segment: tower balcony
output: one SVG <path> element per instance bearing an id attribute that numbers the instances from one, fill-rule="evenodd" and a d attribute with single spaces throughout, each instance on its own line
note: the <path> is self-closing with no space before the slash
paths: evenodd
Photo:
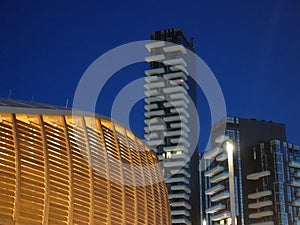
<path id="1" fill-rule="evenodd" d="M 156 118 L 146 119 L 145 118 L 144 123 L 148 125 L 158 124 L 162 124 L 162 120 L 161 119 L 156 117 Z"/>
<path id="2" fill-rule="evenodd" d="M 187 132 L 190 132 L 190 130 L 185 123 L 180 122 L 178 123 L 170 123 L 170 127 L 174 129 L 179 129 L 183 130 Z"/>
<path id="3" fill-rule="evenodd" d="M 226 212 L 222 212 L 218 214 L 211 217 L 212 221 L 218 221 L 223 220 L 229 218 L 230 218 L 231 214 L 230 215 L 230 211 L 224 211 Z"/>
<path id="4" fill-rule="evenodd" d="M 269 211 L 265 211 L 254 213 L 249 214 L 249 218 L 252 219 L 259 219 L 265 217 L 273 216 L 274 214 L 274 212 L 270 210 Z"/>
<path id="5" fill-rule="evenodd" d="M 185 191 L 187 193 L 191 193 L 191 189 L 186 185 L 173 185 L 172 187 L 171 185 L 171 190 L 174 191 Z"/>
<path id="6" fill-rule="evenodd" d="M 166 60 L 165 61 L 166 58 L 164 54 L 159 54 L 157 55 L 153 55 L 145 57 L 145 61 L 149 63 L 152 62 L 157 62 L 165 60 L 164 63 Z"/>
<path id="7" fill-rule="evenodd" d="M 297 200 L 292 201 L 292 205 L 296 207 L 300 207 L 300 199 L 295 199 Z"/>
<path id="8" fill-rule="evenodd" d="M 148 90 L 160 88 L 164 88 L 165 87 L 165 83 L 162 81 L 158 81 L 160 82 L 151 82 L 144 85 L 144 87 Z"/>
<path id="9" fill-rule="evenodd" d="M 249 225 L 275 225 L 274 221 L 263 221 L 265 222 L 252 223 Z"/>
<path id="10" fill-rule="evenodd" d="M 145 98 L 145 102 L 149 104 L 153 103 L 154 102 L 161 102 L 165 100 L 167 98 L 163 95 L 160 95 L 158 96 Z"/>
<path id="11" fill-rule="evenodd" d="M 216 157 L 216 161 L 221 162 L 228 159 L 228 156 L 226 152 L 223 152 L 223 153 L 219 155 Z"/>
<path id="12" fill-rule="evenodd" d="M 189 90 L 189 85 L 183 80 L 185 79 L 173 79 L 175 80 L 170 80 L 169 83 L 171 86 L 179 86 L 177 85 L 181 86 L 185 88 L 185 90 Z"/>
<path id="13" fill-rule="evenodd" d="M 147 144 L 151 147 L 156 147 L 160 145 L 164 145 L 165 143 L 165 141 L 163 140 L 151 140 L 147 141 Z"/>
<path id="14" fill-rule="evenodd" d="M 188 134 L 183 130 L 178 130 L 174 131 L 168 131 L 164 132 L 164 136 L 166 137 L 179 136 L 186 138 L 188 138 Z"/>
<path id="15" fill-rule="evenodd" d="M 294 180 L 290 182 L 290 185 L 294 187 L 300 188 L 300 181 L 298 180 Z"/>
<path id="16" fill-rule="evenodd" d="M 149 141 L 149 140 L 153 139 L 151 140 L 155 139 L 158 139 L 159 138 L 159 134 L 156 132 L 150 132 L 152 133 L 148 132 L 150 133 L 144 134 L 144 138 Z"/>
<path id="17" fill-rule="evenodd" d="M 180 154 L 174 154 L 172 155 L 172 159 L 176 159 L 185 161 L 186 162 L 187 162 L 191 159 L 186 155 L 188 154 L 182 153 Z"/>
<path id="18" fill-rule="evenodd" d="M 163 148 L 164 152 L 176 152 L 180 151 L 185 153 L 189 153 L 187 152 L 189 151 L 187 147 L 182 145 L 179 145 L 175 146 L 168 146 Z"/>
<path id="19" fill-rule="evenodd" d="M 166 42 L 162 41 L 153 41 L 151 42 L 150 42 L 146 44 L 145 45 L 146 49 L 150 52 L 152 51 L 150 50 L 157 48 L 161 48 L 165 46 Z"/>
<path id="20" fill-rule="evenodd" d="M 177 216 L 182 216 L 180 215 L 184 216 L 188 216 L 186 217 L 190 216 L 190 213 L 186 210 L 172 210 L 171 213 L 172 216 L 176 215 Z"/>
<path id="21" fill-rule="evenodd" d="M 268 206 L 272 206 L 273 204 L 273 202 L 269 200 L 265 201 L 263 201 L 252 203 L 248 205 L 248 208 L 253 209 L 257 209 Z"/>
<path id="22" fill-rule="evenodd" d="M 228 199 L 230 196 L 230 194 L 228 190 L 224 191 L 218 194 L 211 197 L 211 202 L 217 202 L 221 201 L 225 199 Z"/>
<path id="23" fill-rule="evenodd" d="M 156 81 L 161 81 L 162 78 L 156 75 L 154 76 L 149 76 L 144 78 L 147 83 L 158 82 Z"/>
<path id="24" fill-rule="evenodd" d="M 183 177 L 172 177 L 174 178 L 170 178 L 165 181 L 167 183 L 180 183 L 189 184 L 189 180 L 187 178 Z"/>
<path id="25" fill-rule="evenodd" d="M 271 172 L 267 170 L 266 171 L 262 171 L 260 172 L 254 173 L 247 175 L 247 179 L 250 180 L 257 180 L 263 177 L 268 176 L 272 173 Z"/>
<path id="26" fill-rule="evenodd" d="M 170 112 L 174 114 L 179 114 L 185 116 L 187 118 L 189 118 L 190 115 L 188 113 L 185 108 L 179 107 L 177 108 L 171 109 Z"/>
<path id="27" fill-rule="evenodd" d="M 144 108 L 148 111 L 155 109 L 158 109 L 158 104 L 154 103 L 155 104 L 149 104 L 144 106 Z"/>
<path id="28" fill-rule="evenodd" d="M 206 159 L 210 160 L 214 158 L 218 155 L 223 152 L 223 148 L 219 147 L 217 147 L 213 149 L 205 152 L 204 155 L 204 159 Z"/>
<path id="29" fill-rule="evenodd" d="M 171 86 L 173 87 L 168 87 L 163 89 L 164 93 L 170 94 L 175 93 L 182 93 L 186 95 L 188 94 L 185 88 L 181 86 Z"/>
<path id="30" fill-rule="evenodd" d="M 294 177 L 299 178 L 300 178 L 300 171 L 298 171 L 294 173 Z"/>
<path id="31" fill-rule="evenodd" d="M 169 200 L 174 199 L 182 199 L 189 200 L 190 198 L 190 196 L 188 194 L 184 193 L 179 193 L 177 194 L 169 194 L 168 196 Z"/>
<path id="32" fill-rule="evenodd" d="M 145 112 L 144 115 L 148 118 L 154 116 L 163 116 L 165 114 L 164 110 L 154 110 L 156 111 Z"/>
<path id="33" fill-rule="evenodd" d="M 257 192 L 249 194 L 248 195 L 248 199 L 257 199 L 268 196 L 272 195 L 272 191 L 271 190 L 267 190 L 265 191 Z"/>
<path id="34" fill-rule="evenodd" d="M 180 121 L 185 123 L 189 122 L 188 121 L 185 116 L 181 115 L 177 115 L 175 116 L 171 116 L 165 117 L 162 119 L 166 122 L 173 122 Z"/>
<path id="35" fill-rule="evenodd" d="M 170 173 L 174 175 L 175 174 L 181 174 L 188 178 L 192 177 L 191 176 L 191 174 L 185 169 L 178 169 L 180 170 L 177 169 L 169 171 L 172 172 Z"/>
<path id="36" fill-rule="evenodd" d="M 187 67 L 187 65 L 186 61 L 182 58 L 177 58 L 173 59 L 168 59 L 163 61 L 163 63 L 167 66 L 180 66 Z"/>
<path id="37" fill-rule="evenodd" d="M 189 73 L 186 69 L 185 66 L 179 65 L 175 65 L 177 66 L 171 66 L 169 67 L 172 72 L 176 72 L 181 71 L 185 73 L 187 75 L 189 75 Z"/>
<path id="38" fill-rule="evenodd" d="M 187 51 L 184 46 L 180 45 L 171 45 L 173 46 L 168 46 L 163 48 L 163 51 L 167 53 L 178 52 L 180 52 L 182 54 L 186 54 L 187 52 Z"/>
<path id="39" fill-rule="evenodd" d="M 153 68 L 155 69 L 150 69 L 145 71 L 145 74 L 148 76 L 156 75 L 163 74 L 165 73 L 165 69 L 163 68 Z"/>
<path id="40" fill-rule="evenodd" d="M 182 207 L 187 209 L 191 209 L 191 205 L 189 203 L 185 202 L 171 202 L 170 205 L 172 208 L 180 207 L 181 208 Z"/>
<path id="41" fill-rule="evenodd" d="M 163 165 L 164 167 L 169 168 L 176 167 L 174 168 L 183 167 L 185 166 L 187 162 L 182 160 L 178 161 L 174 161 L 164 162 Z"/>
<path id="42" fill-rule="evenodd" d="M 209 177 L 211 177 L 217 174 L 218 173 L 223 171 L 224 169 L 224 167 L 219 165 L 217 165 L 217 166 L 209 170 L 204 173 L 204 176 Z"/>
<path id="43" fill-rule="evenodd" d="M 217 193 L 222 190 L 224 190 L 225 186 L 224 188 L 224 185 L 219 184 L 217 185 L 216 185 L 206 190 L 205 189 L 205 194 L 208 195 L 212 195 Z"/>
<path id="44" fill-rule="evenodd" d="M 300 162 L 296 161 L 291 161 L 290 163 L 289 161 L 289 166 L 293 168 L 300 169 Z"/>
<path id="45" fill-rule="evenodd" d="M 188 225 L 192 225 L 191 221 L 189 219 L 185 218 L 179 218 L 177 219 L 172 219 L 172 224 L 178 224 L 182 225 L 183 224 Z"/>
<path id="46" fill-rule="evenodd" d="M 162 131 L 166 130 L 166 129 L 165 125 L 161 125 L 157 124 L 159 125 L 150 125 L 144 128 L 144 130 L 148 133 L 152 132 L 153 131 Z"/>
<path id="47" fill-rule="evenodd" d="M 224 209 L 225 209 L 225 204 L 220 203 L 218 204 L 213 206 L 206 209 L 206 213 L 211 214 L 215 213 Z"/>
<path id="48" fill-rule="evenodd" d="M 171 79 L 180 79 L 187 80 L 187 76 L 182 72 L 176 72 L 172 73 L 167 73 L 163 75 L 164 79 L 168 80 Z"/>
<path id="49" fill-rule="evenodd" d="M 229 175 L 228 172 L 225 171 L 211 178 L 210 181 L 212 183 L 218 183 L 226 179 L 228 179 Z"/>
<path id="50" fill-rule="evenodd" d="M 229 137 L 225 135 L 222 135 L 218 137 L 215 139 L 215 142 L 221 144 L 225 142 L 226 141 L 230 140 L 230 138 Z"/>
<path id="51" fill-rule="evenodd" d="M 171 141 L 170 142 L 173 144 L 178 144 L 183 145 L 187 147 L 191 146 L 190 145 L 190 143 L 184 138 L 173 138 L 169 140 Z"/>
<path id="52" fill-rule="evenodd" d="M 179 93 L 175 93 L 177 94 L 171 94 L 169 95 L 170 99 L 175 100 L 182 100 L 186 102 L 188 105 L 189 101 L 185 94 Z"/>
<path id="53" fill-rule="evenodd" d="M 163 95 L 165 94 L 160 91 L 162 90 L 156 89 L 152 90 L 148 90 L 143 93 L 148 97 L 151 97 L 156 96 Z"/>
<path id="54" fill-rule="evenodd" d="M 178 101 L 170 101 L 166 102 L 162 105 L 165 105 L 163 106 L 167 108 L 176 107 L 182 107 L 186 108 L 188 107 L 186 103 L 187 102 L 185 102 L 181 100 L 176 100 Z"/>

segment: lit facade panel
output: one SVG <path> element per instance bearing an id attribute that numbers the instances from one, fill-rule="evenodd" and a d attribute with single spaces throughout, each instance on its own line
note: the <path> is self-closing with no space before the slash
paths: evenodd
<path id="1" fill-rule="evenodd" d="M 4 107 L 0 106 L 0 225 L 73 224 L 171 224 L 168 196 L 165 185 L 157 165 L 158 161 L 155 154 L 139 139 L 131 132 L 119 125 L 101 117 L 94 118 L 86 116 L 72 116 L 70 110 L 49 108 L 38 109 L 40 108 Z"/>

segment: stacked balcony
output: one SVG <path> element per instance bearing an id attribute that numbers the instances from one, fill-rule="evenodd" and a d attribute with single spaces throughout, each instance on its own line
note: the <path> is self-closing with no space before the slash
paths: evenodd
<path id="1" fill-rule="evenodd" d="M 263 191 L 258 191 L 254 193 L 248 194 L 248 199 L 252 200 L 254 201 L 249 204 L 248 203 L 248 207 L 251 211 L 250 215 L 249 213 L 249 218 L 255 220 L 253 221 L 258 220 L 252 224 L 273 224 L 275 223 L 271 220 L 270 220 L 274 213 L 270 208 L 273 208 L 272 190 L 261 190 Z M 257 172 L 247 175 L 247 179 L 251 181 L 257 181 L 263 178 L 271 175 L 271 173 L 268 169 L 263 171 Z"/>
<path id="2" fill-rule="evenodd" d="M 189 157 L 189 146 L 188 138 L 190 130 L 187 125 L 189 116 L 188 109 L 189 100 L 188 95 L 189 87 L 187 83 L 188 76 L 187 63 L 182 57 L 188 51 L 182 46 L 160 41 L 154 41 L 145 45 L 151 55 L 144 59 L 151 64 L 151 69 L 145 71 L 146 76 L 145 93 L 146 97 L 145 100 L 146 104 L 145 121 L 146 126 L 144 129 L 146 133 L 145 136 L 150 147 L 157 153 L 159 160 L 164 160 L 163 165 L 165 171 L 165 175 L 170 177 L 165 182 L 171 185 L 169 191 L 173 192 L 169 196 L 171 206 L 172 224 L 191 224 L 188 218 L 190 215 L 189 211 L 190 207 L 188 203 L 189 201 L 191 192 L 189 179 L 191 176 L 188 165 Z"/>

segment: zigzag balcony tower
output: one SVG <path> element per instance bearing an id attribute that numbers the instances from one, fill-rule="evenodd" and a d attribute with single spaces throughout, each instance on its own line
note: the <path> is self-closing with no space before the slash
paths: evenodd
<path id="1" fill-rule="evenodd" d="M 145 71 L 146 76 L 145 95 L 145 111 L 145 136 L 149 145 L 162 162 L 163 168 L 163 173 L 167 184 L 171 209 L 172 220 L 172 224 L 199 224 L 198 220 L 199 214 L 198 196 L 199 192 L 198 187 L 198 154 L 193 154 L 190 161 L 191 149 L 189 138 L 190 133 L 189 120 L 190 116 L 189 109 L 190 99 L 195 102 L 195 88 L 189 77 L 189 67 L 188 62 L 184 59 L 184 55 L 187 54 L 187 49 L 193 50 L 193 40 L 187 40 L 180 29 L 169 29 L 152 33 L 151 39 L 156 40 L 145 45 L 150 54 L 145 60 L 151 64 L 151 69 Z"/>

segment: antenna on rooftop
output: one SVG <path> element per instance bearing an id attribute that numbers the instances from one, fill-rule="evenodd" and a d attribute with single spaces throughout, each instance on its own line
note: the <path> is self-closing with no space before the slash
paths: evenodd
<path id="1" fill-rule="evenodd" d="M 69 99 L 66 99 L 65 109 L 66 108 L 68 107 Z"/>
<path id="2" fill-rule="evenodd" d="M 10 88 L 8 98 L 11 99 L 12 90 Z"/>

